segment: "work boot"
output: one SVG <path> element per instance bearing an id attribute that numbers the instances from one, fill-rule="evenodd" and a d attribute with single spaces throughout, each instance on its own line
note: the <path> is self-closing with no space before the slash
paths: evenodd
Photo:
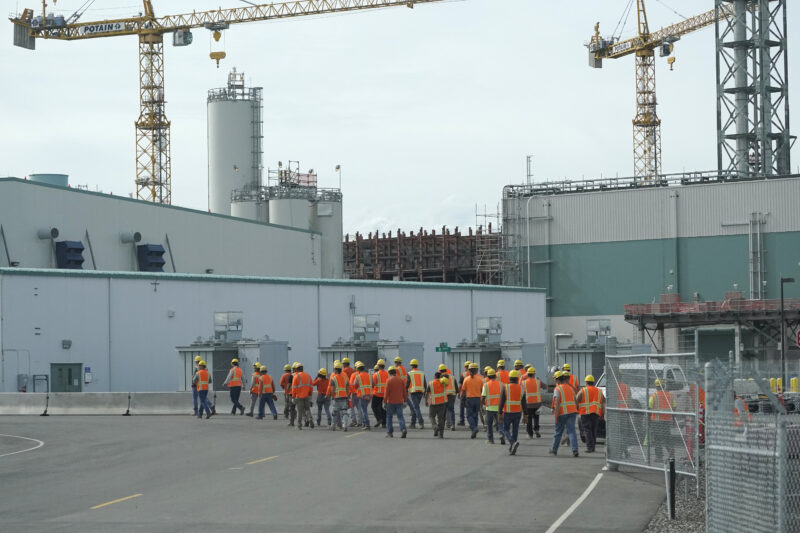
<path id="1" fill-rule="evenodd" d="M 535 433 L 536 438 L 541 438 L 541 434 L 537 431 Z"/>
<path id="2" fill-rule="evenodd" d="M 420 422 L 420 429 L 423 430 L 424 430 L 424 422 Z"/>
<path id="3" fill-rule="evenodd" d="M 201 413 L 197 415 L 196 414 L 197 418 L 201 419 L 203 418 L 202 413 Z"/>
<path id="4" fill-rule="evenodd" d="M 434 432 L 434 437 L 438 437 L 439 436 L 439 432 L 438 429 L 435 429 Z"/>
<path id="5" fill-rule="evenodd" d="M 248 418 L 249 417 L 253 417 L 255 415 L 252 413 L 247 413 Z M 259 417 L 262 418 L 264 417 Z"/>
<path id="6" fill-rule="evenodd" d="M 215 406 L 212 406 L 211 409 L 211 413 L 212 415 L 216 415 L 216 411 Z"/>
<path id="7" fill-rule="evenodd" d="M 573 457 L 577 457 L 579 456 L 579 452 L 576 450 L 574 450 L 573 453 Z"/>
<path id="8" fill-rule="evenodd" d="M 312 430 L 315 426 L 313 422 L 314 421 L 310 421 L 310 427 Z"/>
<path id="9" fill-rule="evenodd" d="M 299 423 L 298 422 L 297 427 L 298 431 L 301 431 L 302 429 L 302 427 L 303 425 Z"/>
<path id="10" fill-rule="evenodd" d="M 463 421 L 459 421 L 457 425 L 460 426 L 465 426 L 465 422 Z"/>
<path id="11" fill-rule="evenodd" d="M 443 439 L 444 432 L 443 431 L 439 433 L 439 438 L 442 439 Z"/>
<path id="12" fill-rule="evenodd" d="M 451 431 L 455 431 L 455 426 L 453 425 L 450 426 Z"/>
<path id="13" fill-rule="evenodd" d="M 487 439 L 487 444 L 494 444 L 494 440 L 492 439 Z"/>
<path id="14" fill-rule="evenodd" d="M 278 419 L 278 415 L 273 415 L 273 419 L 276 420 Z"/>
<path id="15" fill-rule="evenodd" d="M 371 431 L 371 427 L 369 426 L 367 426 L 363 429 L 366 431 Z"/>
<path id="16" fill-rule="evenodd" d="M 471 433 L 471 439 L 475 439 L 478 432 L 477 430 L 473 430 Z"/>
<path id="17" fill-rule="evenodd" d="M 294 426 L 294 422 L 289 422 L 288 425 L 289 427 Z"/>
<path id="18" fill-rule="evenodd" d="M 194 416 L 198 416 L 198 410 L 194 410 Z"/>
<path id="19" fill-rule="evenodd" d="M 407 430 L 405 429 L 402 430 L 401 438 L 404 439 L 406 438 L 407 434 Z"/>
<path id="20" fill-rule="evenodd" d="M 412 421 L 409 426 L 410 429 L 416 429 L 416 422 Z"/>
<path id="21" fill-rule="evenodd" d="M 206 418 L 206 419 L 210 419 L 212 415 L 211 413 L 207 413 Z"/>
<path id="22" fill-rule="evenodd" d="M 348 426 L 346 425 L 343 426 L 343 431 L 346 432 L 348 431 Z"/>
<path id="23" fill-rule="evenodd" d="M 500 443 L 501 445 L 505 445 L 506 441 L 505 443 L 505 438 L 501 436 L 500 439 Z"/>
<path id="24" fill-rule="evenodd" d="M 239 408 L 241 412 L 240 411 L 240 415 L 244 415 L 245 413 L 245 408 L 242 406 L 239 407 Z"/>
<path id="25" fill-rule="evenodd" d="M 335 431 L 336 430 L 336 426 L 329 426 L 329 430 L 331 431 Z"/>
<path id="26" fill-rule="evenodd" d="M 510 450 L 510 455 L 516 455 L 517 450 L 519 446 L 519 442 L 515 442 L 512 446 Z"/>
<path id="27" fill-rule="evenodd" d="M 391 433 L 387 433 L 385 436 L 385 438 L 393 438 L 393 434 Z"/>
<path id="28" fill-rule="evenodd" d="M 557 455 L 557 452 L 551 449 L 549 449 L 548 452 L 549 455 L 553 455 L 553 456 Z"/>

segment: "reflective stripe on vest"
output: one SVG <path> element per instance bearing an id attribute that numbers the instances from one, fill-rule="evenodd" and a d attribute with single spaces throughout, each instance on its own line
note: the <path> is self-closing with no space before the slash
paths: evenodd
<path id="1" fill-rule="evenodd" d="M 586 386 L 582 388 L 583 393 L 581 401 L 579 404 L 579 414 L 586 415 L 594 413 L 599 415 L 601 412 L 601 404 L 599 400 L 599 389 L 593 386 Z"/>
<path id="2" fill-rule="evenodd" d="M 295 386 L 293 381 L 292 386 L 292 395 L 295 396 L 303 391 L 307 388 L 307 392 L 304 396 L 300 396 L 300 398 L 304 398 L 313 393 L 313 388 L 311 384 L 311 378 L 307 373 L 303 372 L 298 372 L 295 376 L 298 380 L 298 384 Z"/>
<path id="3" fill-rule="evenodd" d="M 232 374 L 232 379 L 228 382 L 228 387 L 242 387 L 242 379 L 243 373 L 241 368 L 237 366 L 233 366 L 231 370 Z"/>
<path id="4" fill-rule="evenodd" d="M 542 395 L 538 378 L 530 377 L 525 380 L 523 385 L 525 392 L 526 398 L 526 402 L 528 405 L 542 402 Z"/>
<path id="5" fill-rule="evenodd" d="M 448 383 L 446 387 L 445 388 L 447 395 L 454 395 L 456 394 L 455 383 L 455 379 L 453 375 L 452 374 L 448 374 Z"/>
<path id="6" fill-rule="evenodd" d="M 487 406 L 499 406 L 501 397 L 502 384 L 495 379 L 489 379 L 485 384 L 487 393 L 486 398 Z"/>
<path id="7" fill-rule="evenodd" d="M 662 413 L 657 413 L 655 412 L 651 413 L 651 421 L 669 421 L 673 419 L 670 413 L 672 410 L 672 398 L 668 391 L 658 391 L 653 393 L 652 393 L 650 398 L 653 399 L 653 410 L 664 412 Z"/>
<path id="8" fill-rule="evenodd" d="M 447 402 L 447 397 L 446 390 L 439 380 L 435 380 L 430 383 L 431 393 L 431 405 L 438 405 L 443 404 Z"/>
<path id="9" fill-rule="evenodd" d="M 209 390 L 209 371 L 205 369 L 201 369 L 197 371 L 198 381 L 198 390 Z"/>
<path id="10" fill-rule="evenodd" d="M 559 395 L 560 402 L 558 416 L 574 413 L 578 411 L 575 400 L 575 394 L 571 386 L 567 384 L 560 384 L 556 389 Z"/>
<path id="11" fill-rule="evenodd" d="M 260 375 L 261 391 L 262 394 L 270 394 L 274 393 L 274 389 L 272 377 L 266 374 Z"/>
<path id="12" fill-rule="evenodd" d="M 630 397 L 630 392 L 628 386 L 624 383 L 617 383 L 617 395 L 618 407 L 627 409 L 628 405 L 627 401 Z"/>
<path id="13" fill-rule="evenodd" d="M 388 373 L 384 370 L 380 369 L 373 374 L 373 381 L 374 385 L 373 390 L 373 395 L 381 397 L 384 395 L 386 381 L 388 381 Z"/>
<path id="14" fill-rule="evenodd" d="M 520 385 L 516 383 L 510 383 L 505 385 L 505 397 L 504 412 L 521 412 L 521 406 L 522 390 Z"/>
<path id="15" fill-rule="evenodd" d="M 407 379 L 408 373 L 405 368 L 401 365 L 396 366 L 397 376 L 402 378 L 405 384 L 407 385 L 408 383 Z"/>
<path id="16" fill-rule="evenodd" d="M 369 374 L 366 372 L 359 372 L 357 379 L 357 393 L 359 397 L 370 395 L 372 390 Z"/>
<path id="17" fill-rule="evenodd" d="M 346 398 L 348 395 L 348 388 L 347 379 L 345 375 L 341 374 L 334 374 L 331 378 L 331 383 L 334 387 L 334 392 L 333 396 L 335 399 Z"/>
<path id="18" fill-rule="evenodd" d="M 412 393 L 417 392 L 424 392 L 424 372 L 417 369 L 413 369 L 409 372 L 409 376 L 411 380 L 411 386 L 408 391 Z"/>

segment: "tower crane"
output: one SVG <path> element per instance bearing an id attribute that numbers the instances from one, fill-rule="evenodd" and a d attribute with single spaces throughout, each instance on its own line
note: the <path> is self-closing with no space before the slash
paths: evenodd
<path id="1" fill-rule="evenodd" d="M 602 68 L 602 59 L 615 59 L 635 53 L 636 89 L 636 114 L 633 121 L 634 176 L 648 181 L 656 178 L 662 172 L 661 159 L 661 121 L 656 112 L 657 105 L 655 75 L 655 52 L 658 48 L 661 57 L 671 56 L 675 43 L 682 36 L 700 29 L 714 24 L 717 19 L 714 9 L 650 33 L 644 0 L 636 0 L 638 35 L 629 39 L 621 41 L 614 37 L 606 38 L 600 37 L 599 22 L 595 25 L 595 32 L 588 43 L 590 68 Z M 728 18 L 732 13 L 732 7 L 721 8 L 719 17 Z M 675 60 L 674 56 L 667 58 L 671 71 Z"/>
<path id="2" fill-rule="evenodd" d="M 219 40 L 220 32 L 234 24 L 389 7 L 405 6 L 412 9 L 416 4 L 438 2 L 443 0 L 305 0 L 263 4 L 248 2 L 249 6 L 156 17 L 151 0 L 142 0 L 143 11 L 135 17 L 77 22 L 86 7 L 86 3 L 69 19 L 47 12 L 47 0 L 42 0 L 40 15 L 30 8 L 10 18 L 14 26 L 14 45 L 34 51 L 36 39 L 49 39 L 66 41 L 137 35 L 139 43 L 140 102 L 139 116 L 135 123 L 136 133 L 136 184 L 137 198 L 158 203 L 172 204 L 171 185 L 170 124 L 165 112 L 164 79 L 164 34 L 173 33 L 173 46 L 184 46 L 192 43 L 191 29 L 204 28 L 213 31 L 215 40 Z M 210 58 L 218 62 L 225 57 L 225 52 L 210 52 Z"/>

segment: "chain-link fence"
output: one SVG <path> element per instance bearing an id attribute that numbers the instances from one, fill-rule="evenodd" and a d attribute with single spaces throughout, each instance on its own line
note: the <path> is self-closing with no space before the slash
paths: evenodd
<path id="1" fill-rule="evenodd" d="M 778 398 L 770 390 L 770 374 L 753 373 L 753 368 L 727 368 L 720 363 L 708 363 L 705 368 L 706 412 L 706 523 L 708 532 L 769 532 L 800 531 L 800 415 L 792 411 L 791 393 Z"/>
<path id="2" fill-rule="evenodd" d="M 670 457 L 674 458 L 677 473 L 698 479 L 699 413 L 696 358 L 693 354 L 680 354 L 607 355 L 604 384 L 607 407 L 606 418 L 606 459 L 609 466 L 624 465 L 659 470 L 663 470 Z"/>

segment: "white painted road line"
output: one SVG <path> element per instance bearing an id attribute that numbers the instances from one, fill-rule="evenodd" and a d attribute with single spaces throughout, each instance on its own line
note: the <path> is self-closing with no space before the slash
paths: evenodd
<path id="1" fill-rule="evenodd" d="M 2 454 L 0 454 L 0 457 L 3 457 L 30 451 L 37 449 L 43 446 L 44 442 L 37 439 L 30 438 L 26 437 L 12 435 L 0 434 L 0 437 L 6 437 L 22 439 L 32 441 L 38 443 L 37 445 L 30 448 L 18 451 Z"/>
<path id="2" fill-rule="evenodd" d="M 594 479 L 579 498 L 555 521 L 545 533 L 554 533 L 561 525 L 590 494 L 599 482 L 603 475 L 602 473 L 598 473 Z"/>

